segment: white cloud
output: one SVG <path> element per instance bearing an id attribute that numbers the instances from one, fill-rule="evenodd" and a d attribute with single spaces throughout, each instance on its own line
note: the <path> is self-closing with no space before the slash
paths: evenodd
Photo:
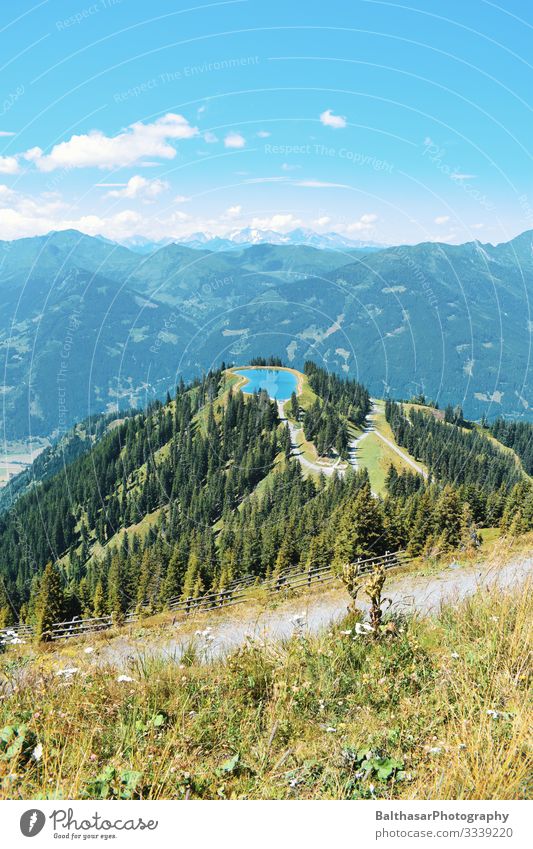
<path id="1" fill-rule="evenodd" d="M 329 224 L 331 220 L 328 216 L 323 216 L 314 220 L 313 223 L 314 225 L 319 227 L 323 227 Z"/>
<path id="2" fill-rule="evenodd" d="M 29 149 L 22 155 L 23 159 L 30 162 L 34 162 L 43 156 L 43 152 L 41 148 L 37 146 L 34 147 Z"/>
<path id="3" fill-rule="evenodd" d="M 240 205 L 230 206 L 226 211 L 226 215 L 232 218 L 238 218 L 242 211 L 242 206 Z"/>
<path id="4" fill-rule="evenodd" d="M 258 131 L 256 135 L 260 138 L 267 138 L 271 136 L 271 133 L 267 131 L 265 131 L 261 130 L 263 131 Z"/>
<path id="5" fill-rule="evenodd" d="M 292 213 L 284 214 L 280 214 L 278 213 L 269 218 L 261 218 L 257 217 L 252 219 L 251 227 L 262 229 L 272 229 L 278 231 L 288 230 L 301 225 L 301 221 L 293 216 Z"/>
<path id="6" fill-rule="evenodd" d="M 174 202 L 179 203 L 185 203 L 189 201 L 190 201 L 190 197 L 183 195 L 178 195 L 174 197 Z"/>
<path id="7" fill-rule="evenodd" d="M 441 215 L 443 216 L 438 216 L 434 219 L 434 223 L 440 225 L 446 224 L 450 219 L 450 217 L 446 215 Z"/>
<path id="8" fill-rule="evenodd" d="M 323 125 L 331 127 L 336 129 L 343 128 L 347 127 L 347 122 L 345 117 L 343 116 L 334 115 L 330 109 L 329 109 L 320 114 L 320 120 Z"/>
<path id="9" fill-rule="evenodd" d="M 168 188 L 168 183 L 159 179 L 148 179 L 138 175 L 134 175 L 123 188 L 113 189 L 106 194 L 106 197 L 123 198 L 131 199 L 140 198 L 144 200 L 152 200 Z"/>
<path id="10" fill-rule="evenodd" d="M 19 169 L 19 164 L 17 160 L 14 156 L 8 156 L 6 157 L 0 156 L 0 173 L 9 174 L 13 174 L 18 173 Z"/>
<path id="11" fill-rule="evenodd" d="M 367 231 L 372 229 L 374 224 L 378 221 L 378 215 L 371 213 L 365 213 L 356 221 L 346 227 L 347 232 L 354 232 Z"/>
<path id="12" fill-rule="evenodd" d="M 114 137 L 107 136 L 97 129 L 87 134 L 73 136 L 67 141 L 55 145 L 49 154 L 44 154 L 40 148 L 34 148 L 24 154 L 24 158 L 35 162 L 40 171 L 48 172 L 60 168 L 79 168 L 88 167 L 111 168 L 124 167 L 139 163 L 147 157 L 157 157 L 165 159 L 173 159 L 176 155 L 176 150 L 169 141 L 192 138 L 198 134 L 198 129 L 191 126 L 183 116 L 170 112 L 150 125 L 136 122 Z M 146 165 L 153 163 L 141 162 Z"/>
<path id="13" fill-rule="evenodd" d="M 203 137 L 206 142 L 210 144 L 218 142 L 218 138 L 213 132 L 207 131 L 209 132 L 204 133 Z"/>
<path id="14" fill-rule="evenodd" d="M 225 137 L 224 144 L 226 148 L 230 148 L 239 149 L 244 147 L 246 143 L 244 137 L 240 134 L 235 132 L 231 132 Z"/>
<path id="15" fill-rule="evenodd" d="M 6 131 L 0 131 L 0 137 L 8 137 L 15 136 L 15 134 L 14 132 Z"/>
<path id="16" fill-rule="evenodd" d="M 0 204 L 4 201 L 9 201 L 11 198 L 16 196 L 16 192 L 11 189 L 5 185 L 0 185 Z"/>

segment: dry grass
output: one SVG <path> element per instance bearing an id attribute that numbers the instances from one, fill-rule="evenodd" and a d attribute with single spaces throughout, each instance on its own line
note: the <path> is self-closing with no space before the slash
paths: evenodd
<path id="1" fill-rule="evenodd" d="M 379 798 L 518 799 L 530 796 L 531 767 L 529 727 L 531 685 L 530 664 L 532 606 L 530 587 L 508 594 L 485 590 L 458 606 L 444 608 L 436 618 L 397 622 L 397 633 L 378 640 L 356 634 L 353 619 L 315 638 L 296 636 L 282 644 L 262 645 L 253 641 L 223 661 L 207 666 L 201 662 L 202 637 L 179 662 L 137 658 L 124 671 L 97 665 L 98 642 L 71 676 L 57 676 L 57 656 L 43 653 L 28 659 L 7 653 L 1 660 L 6 683 L 0 706 L 0 774 L 3 798 Z M 117 681 L 121 673 L 134 680 Z M 66 655 L 59 666 L 69 666 Z"/>

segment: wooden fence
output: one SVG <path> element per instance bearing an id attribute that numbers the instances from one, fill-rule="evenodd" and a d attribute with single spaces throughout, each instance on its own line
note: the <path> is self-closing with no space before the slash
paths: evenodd
<path id="1" fill-rule="evenodd" d="M 294 568 L 285 570 L 263 581 L 256 576 L 247 576 L 233 581 L 219 591 L 211 591 L 201 596 L 188 598 L 176 597 L 169 600 L 166 607 L 171 611 L 180 613 L 186 616 L 194 612 L 203 612 L 232 606 L 252 601 L 257 593 L 271 597 L 293 590 L 311 587 L 327 583 L 340 578 L 330 565 L 312 566 L 308 569 Z M 52 640 L 68 639 L 97 632 L 111 628 L 116 622 L 110 614 L 102 617 L 84 618 L 76 617 L 68 621 L 59 622 L 52 625 L 50 636 Z M 401 551 L 358 560 L 360 574 L 371 572 L 375 566 L 381 564 L 388 570 L 408 563 L 410 559 L 405 552 Z M 34 637 L 34 627 L 25 623 L 0 630 L 0 640 L 6 643 L 11 642 L 13 638 L 23 640 Z M 121 624 L 126 624 L 141 620 L 144 612 L 137 609 L 126 613 L 122 618 Z"/>

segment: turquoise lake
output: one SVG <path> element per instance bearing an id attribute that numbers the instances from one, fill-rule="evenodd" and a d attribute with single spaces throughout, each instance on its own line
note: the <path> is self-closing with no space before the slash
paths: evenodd
<path id="1" fill-rule="evenodd" d="M 236 370 L 235 373 L 240 376 L 245 376 L 249 382 L 241 388 L 244 393 L 252 393 L 261 389 L 266 390 L 270 397 L 277 400 L 286 400 L 290 398 L 293 391 L 297 391 L 298 380 L 296 376 L 290 372 L 273 368 L 271 369 L 248 369 Z"/>

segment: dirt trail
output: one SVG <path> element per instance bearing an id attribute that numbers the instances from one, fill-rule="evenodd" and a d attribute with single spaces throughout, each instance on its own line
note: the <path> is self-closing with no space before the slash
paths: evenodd
<path id="1" fill-rule="evenodd" d="M 303 628 L 307 634 L 317 633 L 345 615 L 347 608 L 347 595 L 341 587 L 325 585 L 323 594 L 314 593 L 281 604 L 276 610 L 248 611 L 241 608 L 237 616 L 230 611 L 210 616 L 204 615 L 196 624 L 198 631 L 191 630 L 191 622 L 183 622 L 174 626 L 166 640 L 160 633 L 156 641 L 148 637 L 138 640 L 127 636 L 114 639 L 98 649 L 94 656 L 100 662 L 124 665 L 130 659 L 141 654 L 178 659 L 193 641 L 207 661 L 223 656 L 241 645 L 250 637 L 266 641 L 275 641 L 290 637 L 295 628 L 294 616 L 303 616 Z M 523 582 L 533 574 L 533 555 L 515 558 L 503 566 L 447 567 L 440 573 L 431 577 L 404 575 L 390 578 L 386 594 L 393 602 L 393 608 L 396 612 L 430 614 L 437 611 L 443 602 L 451 602 L 467 597 L 480 588 L 495 585 L 503 589 Z"/>
<path id="2" fill-rule="evenodd" d="M 316 473 L 322 474 L 330 476 L 336 473 L 341 477 L 346 469 L 346 464 L 342 463 L 339 458 L 335 463 L 314 463 L 306 458 L 300 448 L 300 443 L 299 438 L 303 433 L 303 428 L 297 428 L 286 416 L 284 410 L 284 404 L 287 402 L 278 401 L 278 412 L 280 421 L 288 423 L 291 442 L 291 456 L 293 456 L 299 461 L 301 465 Z"/>
<path id="3" fill-rule="evenodd" d="M 368 434 L 373 433 L 388 446 L 412 468 L 426 479 L 428 478 L 427 472 L 407 455 L 397 444 L 383 435 L 375 426 L 375 419 L 376 415 L 383 412 L 383 408 L 372 398 L 372 409 L 366 419 L 366 423 L 363 432 L 356 438 L 350 441 L 349 446 L 349 462 L 354 468 L 358 468 L 357 450 L 360 443 Z"/>

